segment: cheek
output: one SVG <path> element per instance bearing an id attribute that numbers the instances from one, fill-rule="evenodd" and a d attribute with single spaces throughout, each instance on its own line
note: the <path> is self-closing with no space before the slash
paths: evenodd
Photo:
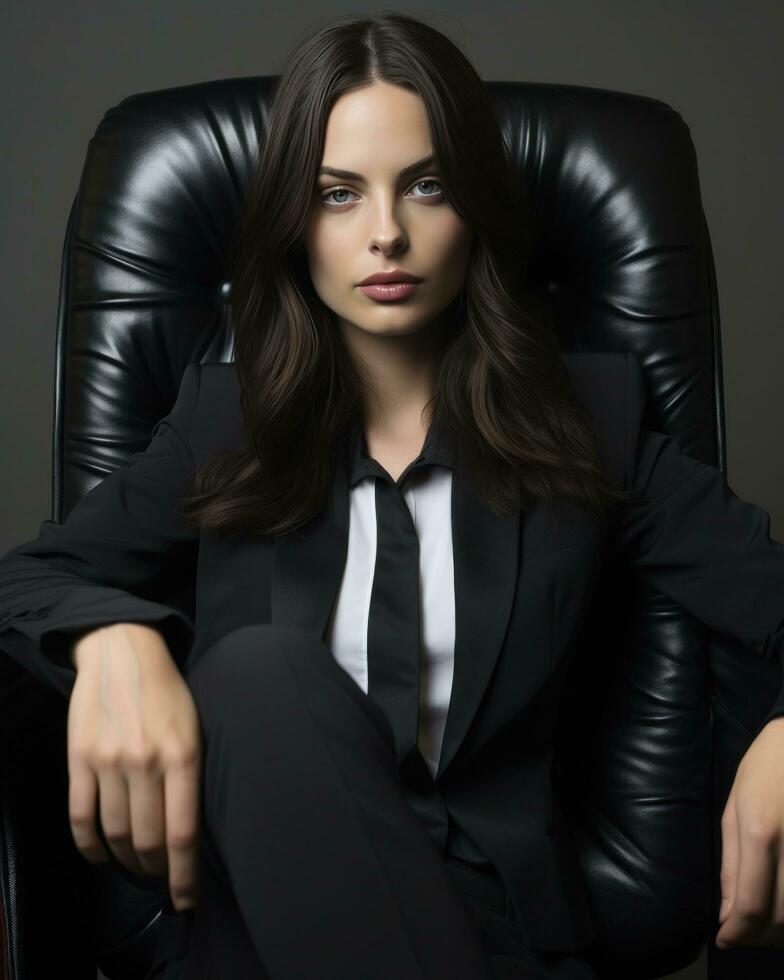
<path id="1" fill-rule="evenodd" d="M 439 252 L 446 258 L 456 259 L 468 255 L 473 230 L 464 222 L 449 207 L 439 211 L 438 221 L 433 224 L 431 230 L 433 237 L 437 238 L 439 243 Z"/>
<path id="2" fill-rule="evenodd" d="M 473 235 L 473 229 L 460 220 L 455 215 L 452 234 L 453 260 L 461 262 L 464 266 L 469 259 Z"/>
<path id="3" fill-rule="evenodd" d="M 313 248 L 320 264 L 334 266 L 343 261 L 343 256 L 347 255 L 356 244 L 354 240 L 357 234 L 347 224 L 337 221 L 321 220 L 313 223 L 312 236 Z"/>
<path id="4" fill-rule="evenodd" d="M 313 222 L 309 228 L 306 238 L 306 247 L 308 266 L 314 285 L 329 288 L 330 282 L 334 282 L 336 273 L 341 269 L 345 269 L 345 264 L 343 258 L 343 244 L 338 236 L 331 235 L 323 223 Z"/>

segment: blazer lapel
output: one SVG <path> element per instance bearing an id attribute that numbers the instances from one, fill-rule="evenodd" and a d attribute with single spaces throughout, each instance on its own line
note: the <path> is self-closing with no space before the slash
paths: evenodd
<path id="1" fill-rule="evenodd" d="M 481 701 L 501 651 L 517 586 L 521 513 L 516 511 L 509 515 L 497 516 L 485 506 L 458 465 L 453 475 L 452 490 L 452 517 L 455 606 L 455 646 L 452 690 L 437 773 L 439 779 L 453 759 L 467 732 Z"/>
<path id="2" fill-rule="evenodd" d="M 271 588 L 271 623 L 304 628 L 324 638 L 330 613 L 336 598 L 347 556 L 349 512 L 348 480 L 345 468 L 340 461 L 334 470 L 329 506 L 325 507 L 310 521 L 297 530 L 279 536 L 274 540 Z"/>

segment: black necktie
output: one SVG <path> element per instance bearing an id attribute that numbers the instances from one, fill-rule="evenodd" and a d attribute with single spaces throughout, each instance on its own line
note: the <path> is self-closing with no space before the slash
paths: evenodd
<path id="1" fill-rule="evenodd" d="M 394 731 L 398 768 L 405 763 L 418 742 L 420 651 L 419 551 L 419 543 L 413 520 L 400 487 L 388 477 L 378 477 L 375 481 L 377 537 L 377 553 L 371 597 L 368 633 L 368 694 L 377 701 L 388 718 Z"/>

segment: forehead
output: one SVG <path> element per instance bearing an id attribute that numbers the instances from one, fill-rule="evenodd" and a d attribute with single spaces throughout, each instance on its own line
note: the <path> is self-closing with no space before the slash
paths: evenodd
<path id="1" fill-rule="evenodd" d="M 328 119 L 325 133 L 322 165 L 367 174 L 371 171 L 398 171 L 405 166 L 432 153 L 431 133 L 424 104 L 417 94 L 401 87 L 379 83 L 346 93 L 334 103 Z"/>

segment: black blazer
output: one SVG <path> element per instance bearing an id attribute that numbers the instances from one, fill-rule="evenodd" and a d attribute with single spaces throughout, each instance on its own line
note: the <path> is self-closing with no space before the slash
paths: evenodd
<path id="1" fill-rule="evenodd" d="M 769 513 L 732 493 L 719 470 L 681 453 L 672 438 L 640 427 L 645 399 L 644 375 L 635 356 L 621 353 L 567 353 L 562 356 L 577 394 L 592 418 L 603 463 L 616 486 L 641 490 L 640 502 L 619 516 L 600 521 L 570 503 L 557 506 L 554 520 L 540 507 L 498 518 L 484 507 L 459 469 L 454 473 L 452 502 L 456 601 L 456 635 L 453 686 L 437 780 L 438 791 L 452 818 L 474 840 L 502 874 L 531 949 L 566 951 L 590 942 L 595 934 L 577 857 L 552 792 L 550 773 L 556 708 L 564 677 L 563 665 L 588 608 L 606 548 L 619 550 L 636 572 L 715 630 L 734 636 L 765 658 L 784 655 L 784 545 L 769 538 Z M 243 625 L 267 621 L 304 627 L 323 638 L 346 558 L 349 500 L 346 468 L 338 464 L 328 505 L 304 527 L 274 539 L 194 534 L 178 521 L 174 498 L 190 492 L 195 468 L 215 451 L 238 445 L 243 437 L 239 384 L 233 363 L 189 364 L 172 411 L 155 425 L 150 444 L 81 498 L 62 525 L 44 520 L 38 538 L 10 550 L 0 562 L 0 648 L 44 682 L 69 695 L 76 675 L 67 658 L 66 636 L 95 625 L 123 621 L 151 622 L 162 632 L 180 668 L 187 672 L 219 637 Z M 765 721 L 784 711 L 783 688 Z"/>

